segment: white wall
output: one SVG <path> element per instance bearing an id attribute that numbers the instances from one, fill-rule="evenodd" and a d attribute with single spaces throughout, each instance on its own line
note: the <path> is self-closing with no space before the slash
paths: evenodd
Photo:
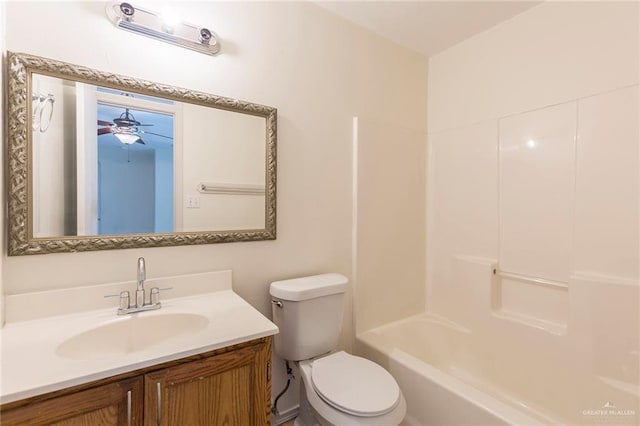
<path id="1" fill-rule="evenodd" d="M 179 200 L 182 211 L 182 230 L 188 232 L 208 230 L 261 229 L 265 227 L 265 195 L 210 194 L 198 192 L 198 186 L 202 183 L 216 183 L 265 185 L 266 118 L 221 110 L 209 109 L 194 105 L 184 104 L 182 108 L 183 126 L 182 153 L 184 166 L 182 173 L 183 200 Z M 198 197 L 200 208 L 187 208 L 187 197 Z"/>
<path id="2" fill-rule="evenodd" d="M 422 131 L 366 117 L 357 117 L 357 143 L 356 172 L 357 178 L 355 226 L 354 273 L 357 277 L 354 300 L 356 334 L 380 325 L 423 312 L 425 307 L 425 217 L 426 177 L 425 173 L 426 153 L 426 134 Z"/>
<path id="3" fill-rule="evenodd" d="M 638 83 L 639 54 L 637 26 L 638 14 L 634 9 L 634 2 L 603 2 L 549 2 L 531 9 L 499 25 L 431 58 L 429 66 L 429 132 L 434 133 L 480 122 L 487 119 L 502 117 L 608 91 Z"/>
<path id="4" fill-rule="evenodd" d="M 0 185 L 0 198 L 3 207 L 1 211 L 0 218 L 2 222 L 2 226 L 0 226 L 0 246 L 2 247 L 3 257 L 0 261 L 0 326 L 4 325 L 5 316 L 4 315 L 4 253 L 6 253 L 7 247 L 5 240 L 5 220 L 6 214 L 5 185 Z M 5 2 L 0 2 L 0 50 L 2 53 L 2 63 L 0 66 L 0 81 L 4 81 L 6 58 L 6 17 L 6 6 Z M 0 101 L 1 103 L 0 126 L 3 142 L 6 138 L 5 121 L 5 110 L 7 103 L 5 96 L 5 86 L 3 83 L 0 87 Z M 0 169 L 4 169 L 4 148 L 0 152 Z"/>
<path id="5" fill-rule="evenodd" d="M 429 310 L 447 316 L 470 328 L 492 353 L 494 385 L 514 390 L 515 396 L 563 418 L 563 423 L 578 424 L 589 421 L 581 413 L 615 399 L 617 406 L 640 412 L 637 391 L 627 392 L 616 383 L 638 390 L 640 314 L 639 237 L 640 166 L 639 105 L 640 59 L 640 5 L 636 2 L 545 2 L 430 59 L 428 107 L 429 120 L 427 302 Z M 566 283 L 569 288 L 541 286 L 519 280 L 491 278 L 491 269 L 496 262 L 500 270 Z M 534 374 L 544 386 L 530 382 Z"/>
<path id="6" fill-rule="evenodd" d="M 75 87 L 65 87 L 63 80 L 41 75 L 33 80 L 33 92 L 43 96 L 54 95 L 54 105 L 48 103 L 42 107 L 41 112 L 34 120 L 39 123 L 37 130 L 32 132 L 32 143 L 33 155 L 36 160 L 33 170 L 34 183 L 33 188 L 34 223 L 33 231 L 34 237 L 43 237 L 67 235 L 66 222 L 68 221 L 69 207 L 76 207 L 67 205 L 69 196 L 68 190 L 69 186 L 65 180 L 65 167 L 69 167 L 69 160 L 73 157 L 68 149 L 75 145 Z M 49 112 L 51 107 L 53 109 L 50 116 Z"/>
<path id="7" fill-rule="evenodd" d="M 638 3 L 554 3 L 538 6 L 430 59 L 429 127 L 431 158 L 429 181 L 430 187 L 429 231 L 430 291 L 437 292 L 447 273 L 448 257 L 456 254 L 498 259 L 512 271 L 566 282 L 572 274 L 585 272 L 637 280 L 637 177 L 637 119 L 634 115 L 639 70 Z M 602 129 L 595 126 L 595 116 L 591 109 L 603 110 L 605 102 L 619 115 L 610 118 L 611 123 L 622 122 Z M 524 146 L 534 140 L 536 148 Z M 612 258 L 620 259 L 615 269 Z M 437 307 L 437 297 L 429 302 Z"/>
<path id="8" fill-rule="evenodd" d="M 235 290 L 263 313 L 270 316 L 269 283 L 278 279 L 330 271 L 351 275 L 352 173 L 352 117 L 359 115 L 425 133 L 427 60 L 371 34 L 308 2 L 180 2 L 180 10 L 185 20 L 208 26 L 221 37 L 222 53 L 214 58 L 116 29 L 105 17 L 104 2 L 11 2 L 7 5 L 6 48 L 52 58 L 117 73 L 278 107 L 278 233 L 275 241 L 147 249 L 138 249 L 4 258 L 5 292 L 9 294 L 132 279 L 135 269 L 135 258 L 146 257 L 149 277 L 154 277 L 232 268 Z M 351 317 L 348 313 L 341 345 L 348 348 L 351 343 Z M 274 393 L 282 386 L 279 360 L 274 371 Z M 388 262 L 402 263 L 402 254 L 391 252 Z M 387 226 L 394 226 L 396 218 L 389 216 Z M 393 241 L 397 244 L 403 244 L 403 235 Z M 401 163 L 390 163 L 388 167 L 402 167 Z M 150 7 L 158 10 L 161 6 L 154 2 Z M 284 409 L 292 403 L 282 399 Z"/>

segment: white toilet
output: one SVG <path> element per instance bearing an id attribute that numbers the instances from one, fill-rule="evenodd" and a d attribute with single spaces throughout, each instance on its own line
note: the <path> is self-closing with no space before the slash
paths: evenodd
<path id="1" fill-rule="evenodd" d="M 336 347 L 342 321 L 344 295 L 348 281 L 343 275 L 331 273 L 274 282 L 270 286 L 273 306 L 273 320 L 281 331 L 275 337 L 275 352 L 283 359 L 297 362 L 301 376 L 300 389 L 300 410 L 295 426 L 331 425 L 336 426 L 359 425 L 377 425 L 392 426 L 399 425 L 406 413 L 406 402 L 394 378 L 383 368 L 369 360 L 342 352 L 330 353 Z"/>

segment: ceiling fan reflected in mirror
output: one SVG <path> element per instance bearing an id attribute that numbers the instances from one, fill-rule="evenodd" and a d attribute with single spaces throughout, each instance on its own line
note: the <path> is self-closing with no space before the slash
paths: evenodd
<path id="1" fill-rule="evenodd" d="M 122 143 L 128 145 L 135 143 L 146 145 L 145 144 L 141 137 L 141 134 L 146 134 L 168 139 L 174 139 L 171 137 L 151 132 L 140 129 L 140 127 L 152 126 L 155 124 L 144 124 L 136 120 L 129 108 L 125 108 L 125 112 L 118 117 L 113 119 L 113 122 L 98 119 L 97 122 L 98 126 L 104 126 L 97 129 L 97 135 L 112 134 Z"/>

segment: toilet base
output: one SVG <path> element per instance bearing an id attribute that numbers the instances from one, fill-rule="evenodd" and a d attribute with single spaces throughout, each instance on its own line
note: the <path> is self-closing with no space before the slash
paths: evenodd
<path id="1" fill-rule="evenodd" d="M 335 426 L 327 422 L 323 419 L 316 418 L 316 412 L 310 404 L 306 395 L 306 392 L 304 380 L 301 380 L 300 385 L 300 398 L 298 416 L 295 420 L 294 426 Z"/>

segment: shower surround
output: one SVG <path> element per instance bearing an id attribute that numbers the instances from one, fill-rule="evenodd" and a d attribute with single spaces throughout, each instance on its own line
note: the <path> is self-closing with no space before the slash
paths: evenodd
<path id="1" fill-rule="evenodd" d="M 640 5 L 636 2 L 545 2 L 429 59 L 427 183 L 427 234 L 426 310 L 385 310 L 385 321 L 369 321 L 370 309 L 359 295 L 372 290 L 363 273 L 357 278 L 356 304 L 357 351 L 389 367 L 408 397 L 408 424 L 625 424 L 640 424 L 640 380 L 639 183 Z M 410 299 L 407 306 L 412 306 L 417 295 L 412 284 L 399 279 L 387 285 Z"/>

